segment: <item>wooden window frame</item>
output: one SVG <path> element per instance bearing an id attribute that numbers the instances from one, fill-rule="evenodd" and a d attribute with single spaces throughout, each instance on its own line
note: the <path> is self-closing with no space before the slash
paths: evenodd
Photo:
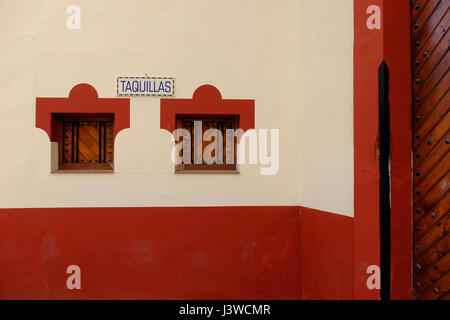
<path id="1" fill-rule="evenodd" d="M 64 138 L 63 125 L 64 121 L 75 121 L 96 122 L 100 122 L 104 121 L 113 123 L 112 127 L 104 129 L 114 132 L 114 127 L 115 123 L 114 118 L 114 114 L 55 114 L 56 119 L 58 150 L 58 168 L 57 172 L 114 172 L 114 138 L 109 142 L 112 146 L 110 151 L 112 152 L 112 162 L 96 163 L 85 162 L 83 163 L 66 163 L 63 161 L 64 153 Z M 103 143 L 105 143 L 106 139 L 104 136 Z M 99 142 L 99 149 L 101 145 L 101 142 Z"/>
<path id="2" fill-rule="evenodd" d="M 209 173 L 239 174 L 237 163 L 237 139 L 234 135 L 233 139 L 234 147 L 234 164 L 208 164 L 204 163 L 200 164 L 175 164 L 175 174 L 190 174 Z M 232 115 L 228 114 L 224 115 L 195 114 L 176 114 L 176 129 L 182 128 L 182 123 L 186 121 L 214 121 L 220 122 L 221 121 L 232 121 L 232 129 L 237 130 L 239 127 L 239 115 Z M 193 135 L 190 139 L 194 139 Z"/>

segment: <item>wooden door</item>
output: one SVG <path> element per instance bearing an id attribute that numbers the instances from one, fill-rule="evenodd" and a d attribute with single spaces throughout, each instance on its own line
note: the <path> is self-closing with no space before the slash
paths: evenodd
<path id="1" fill-rule="evenodd" d="M 450 138 L 449 131 L 450 117 L 448 113 L 450 102 L 449 53 L 450 39 L 449 35 L 450 21 L 449 0 L 412 0 L 412 59 L 413 87 L 414 177 L 413 189 L 414 195 L 414 237 L 413 241 L 414 259 L 414 295 L 416 299 L 450 299 L 449 289 L 450 285 L 450 255 L 448 254 L 450 242 L 449 229 L 450 225 L 448 188 L 450 159 L 449 146 Z"/>

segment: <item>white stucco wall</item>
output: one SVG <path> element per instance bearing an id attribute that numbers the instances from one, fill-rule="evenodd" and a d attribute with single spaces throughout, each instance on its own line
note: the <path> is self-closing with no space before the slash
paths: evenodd
<path id="1" fill-rule="evenodd" d="M 189 206 L 248 205 L 301 205 L 347 215 L 353 215 L 353 140 L 352 135 L 353 93 L 352 88 L 353 0 L 250 0 L 200 0 L 70 1 L 18 1 L 6 0 L 0 2 L 0 38 L 2 45 L 0 56 L 0 126 L 0 207 Z M 115 174 L 51 174 L 50 142 L 46 133 L 35 127 L 35 97 L 67 97 L 70 89 L 78 83 L 87 82 L 95 87 L 100 97 L 116 97 L 115 76 L 145 76 L 173 76 L 176 80 L 176 98 L 191 98 L 196 87 L 211 83 L 221 91 L 223 98 L 238 99 L 256 99 L 256 129 L 280 128 L 280 167 L 277 176 L 260 176 L 258 164 L 240 166 L 241 175 L 174 175 L 170 156 L 171 145 L 169 133 L 159 129 L 159 97 L 131 97 L 131 128 L 120 133 L 115 140 Z M 66 9 L 71 3 L 81 7 L 81 30 L 68 30 Z"/>
<path id="2" fill-rule="evenodd" d="M 345 0 L 301 0 L 300 18 L 300 38 L 301 48 L 299 52 L 300 67 L 299 78 L 300 105 L 299 122 L 300 137 L 299 152 L 299 193 L 300 201 L 303 206 L 346 215 L 353 216 L 353 167 L 353 52 L 353 1 Z"/>

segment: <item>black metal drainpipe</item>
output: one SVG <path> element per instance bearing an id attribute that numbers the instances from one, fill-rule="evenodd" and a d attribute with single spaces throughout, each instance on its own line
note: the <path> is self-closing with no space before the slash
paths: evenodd
<path id="1" fill-rule="evenodd" d="M 390 106 L 388 97 L 389 91 L 389 69 L 384 60 L 378 70 L 378 91 L 379 113 L 379 169 L 380 176 L 379 191 L 380 195 L 379 202 L 380 247 L 380 267 L 381 277 L 380 281 L 381 285 L 380 292 L 380 296 L 382 300 L 390 300 L 391 264 L 391 226 L 390 171 L 390 142 L 391 138 L 390 133 Z"/>

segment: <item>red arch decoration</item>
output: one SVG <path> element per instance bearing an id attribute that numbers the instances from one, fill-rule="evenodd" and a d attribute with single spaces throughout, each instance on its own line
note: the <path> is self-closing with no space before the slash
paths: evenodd
<path id="1" fill-rule="evenodd" d="M 113 114 L 115 123 L 114 126 L 114 138 L 122 130 L 130 127 L 130 99 L 124 98 L 99 98 L 96 89 L 92 86 L 86 83 L 82 83 L 73 87 L 69 94 L 69 98 L 60 98 L 36 97 L 36 127 L 46 131 L 51 141 L 56 142 L 57 138 L 55 115 L 60 114 Z"/>
<path id="2" fill-rule="evenodd" d="M 194 93 L 192 99 L 173 99 L 165 98 L 160 100 L 160 128 L 167 130 L 171 133 L 176 129 L 176 115 L 185 114 L 194 115 L 198 114 L 211 115 L 239 115 L 239 126 L 244 132 L 254 128 L 255 124 L 255 100 L 231 99 L 222 99 L 222 95 L 218 89 L 211 85 L 201 85 Z"/>

